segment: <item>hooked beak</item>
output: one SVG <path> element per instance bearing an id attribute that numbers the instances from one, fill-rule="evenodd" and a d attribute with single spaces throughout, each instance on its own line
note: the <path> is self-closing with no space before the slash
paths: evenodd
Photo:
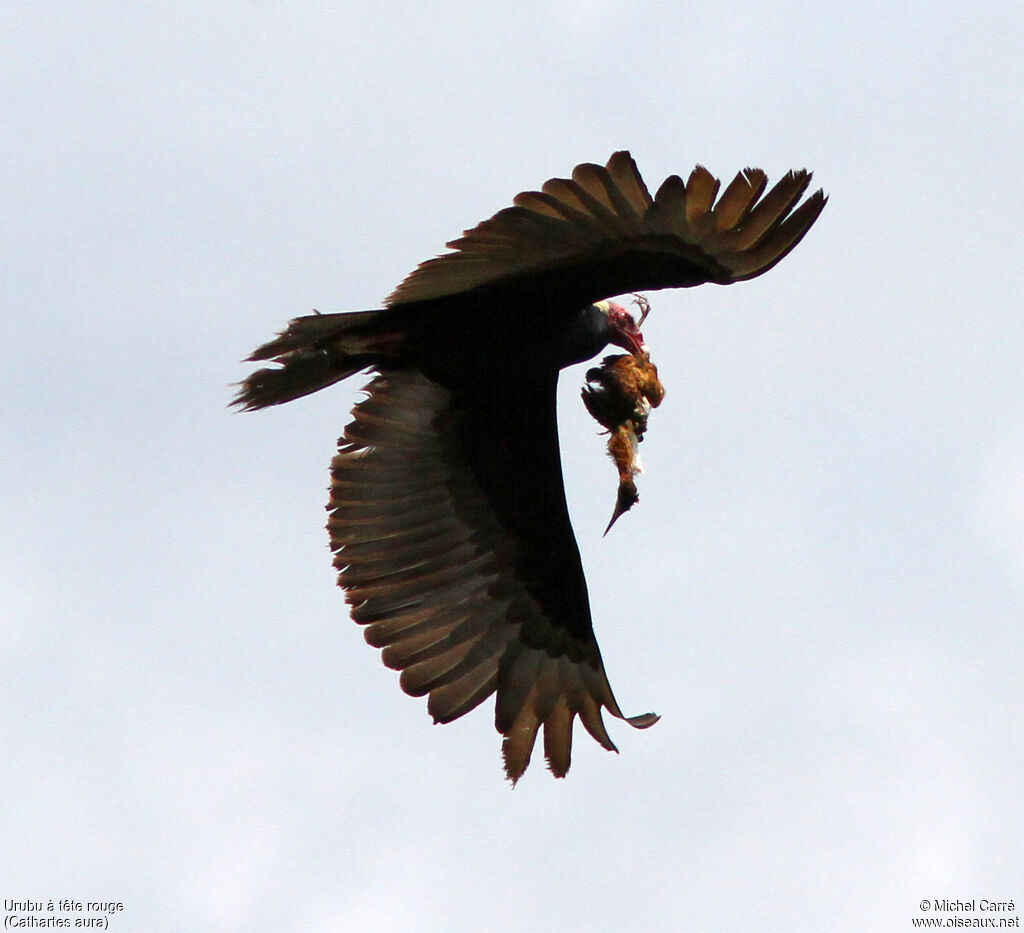
<path id="1" fill-rule="evenodd" d="M 611 301 L 607 302 L 609 330 L 608 338 L 610 343 L 626 350 L 636 357 L 642 357 L 646 351 L 643 336 L 636 321 L 621 305 Z M 642 313 L 641 324 L 646 317 L 649 309 L 645 301 L 641 306 Z"/>
<path id="2" fill-rule="evenodd" d="M 645 346 L 642 334 L 638 329 L 632 332 L 616 330 L 613 335 L 611 343 L 624 349 L 636 357 L 640 357 L 644 355 L 645 351 Z"/>

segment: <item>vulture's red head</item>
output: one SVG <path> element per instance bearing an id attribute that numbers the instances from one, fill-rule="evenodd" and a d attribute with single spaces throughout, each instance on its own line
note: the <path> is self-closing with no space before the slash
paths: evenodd
<path id="1" fill-rule="evenodd" d="M 637 323 L 629 312 L 623 306 L 611 301 L 600 301 L 595 304 L 606 314 L 609 326 L 608 339 L 610 344 L 623 348 L 635 356 L 640 356 L 645 346 L 643 336 Z M 643 316 L 647 317 L 646 308 Z"/>

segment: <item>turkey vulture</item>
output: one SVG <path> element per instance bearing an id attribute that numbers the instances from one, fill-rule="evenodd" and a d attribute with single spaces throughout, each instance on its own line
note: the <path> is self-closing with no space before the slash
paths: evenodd
<path id="1" fill-rule="evenodd" d="M 274 363 L 243 380 L 234 404 L 249 411 L 298 398 L 365 370 L 374 374 L 332 461 L 328 527 L 335 566 L 352 615 L 410 696 L 426 696 L 434 722 L 451 722 L 496 693 L 496 719 L 507 777 L 515 784 L 527 767 L 540 728 L 548 767 L 557 778 L 568 772 L 574 717 L 605 749 L 616 750 L 602 719 L 602 709 L 640 729 L 654 724 L 656 714 L 625 717 L 612 693 L 594 634 L 585 580 L 563 490 L 556 417 L 556 385 L 561 368 L 593 358 L 611 343 L 639 357 L 646 352 L 637 322 L 609 297 L 645 289 L 733 283 L 760 275 L 784 257 L 812 226 L 827 201 L 820 189 L 796 207 L 812 175 L 792 170 L 767 192 L 764 171 L 746 168 L 718 195 L 720 182 L 699 165 L 685 182 L 673 174 L 652 198 L 629 153 L 622 150 L 602 166 L 581 163 L 568 179 L 553 179 L 447 245 L 452 251 L 424 262 L 395 289 L 380 310 L 302 316 L 248 358 Z"/>

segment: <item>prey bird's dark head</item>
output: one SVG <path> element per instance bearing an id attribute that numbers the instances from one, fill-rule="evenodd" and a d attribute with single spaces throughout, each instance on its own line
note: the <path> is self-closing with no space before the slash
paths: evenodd
<path id="1" fill-rule="evenodd" d="M 625 308 L 613 301 L 600 301 L 594 305 L 605 315 L 608 327 L 607 338 L 609 343 L 622 348 L 635 356 L 641 356 L 645 346 L 643 337 L 638 324 L 633 317 Z M 648 307 L 646 301 L 642 299 L 637 299 L 642 311 L 641 325 L 648 312 Z"/>

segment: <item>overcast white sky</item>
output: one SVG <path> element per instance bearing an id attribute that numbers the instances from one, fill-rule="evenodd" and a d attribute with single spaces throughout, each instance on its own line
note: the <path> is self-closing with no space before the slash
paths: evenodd
<path id="1" fill-rule="evenodd" d="M 0 261 L 4 362 L 0 372 L 0 612 L 3 618 L 0 897 L 123 901 L 111 931 L 699 931 L 909 931 L 923 898 L 1024 900 L 1022 633 L 1024 594 L 1024 277 L 1021 272 L 1022 18 L 1018 3 L 462 2 L 440 4 L 11 2 L 0 29 Z M 323 532 L 328 462 L 361 382 L 255 416 L 228 413 L 229 385 L 248 372 L 238 361 L 296 313 L 373 308 L 412 267 L 527 188 L 628 147 L 651 187 L 701 161 L 721 177 L 752 163 L 771 176 L 806 165 L 832 200 L 798 250 L 765 277 L 734 287 L 655 293 L 646 335 L 669 394 L 645 441 L 640 503 L 604 540 L 616 475 L 578 398 L 583 368 L 564 377 L 563 445 L 567 483 L 609 676 L 624 710 L 664 715 L 644 734 L 612 721 L 617 757 L 578 732 L 571 775 L 555 782 L 538 759 L 513 792 L 503 779 L 489 704 L 454 725 L 435 728 L 347 618 Z"/>

